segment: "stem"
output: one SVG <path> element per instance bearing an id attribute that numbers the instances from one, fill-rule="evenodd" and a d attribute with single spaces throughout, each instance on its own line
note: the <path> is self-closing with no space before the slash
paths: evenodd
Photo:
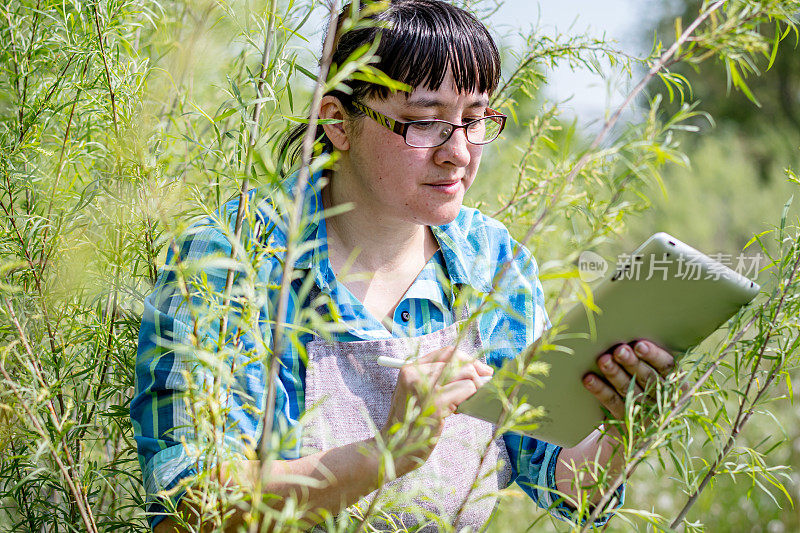
<path id="1" fill-rule="evenodd" d="M 24 112 L 24 105 L 22 101 L 22 93 L 20 83 L 19 62 L 17 56 L 17 49 L 14 37 L 13 24 L 10 16 L 8 12 L 5 12 L 8 23 L 10 43 L 10 47 L 13 58 L 12 60 L 14 72 L 14 86 L 17 97 L 20 99 L 20 104 L 18 110 L 18 126 L 21 132 L 22 131 Z"/>
<path id="2" fill-rule="evenodd" d="M 94 20 L 96 26 L 100 51 L 103 62 L 105 76 L 110 98 L 111 112 L 111 116 L 114 127 L 115 136 L 119 135 L 118 129 L 116 108 L 115 101 L 115 94 L 111 82 L 108 64 L 106 57 L 104 44 L 100 24 L 97 3 L 93 3 L 93 8 Z"/>
<path id="3" fill-rule="evenodd" d="M 497 96 L 492 102 L 490 107 L 497 109 L 503 105 L 508 99 L 508 95 L 503 95 L 511 86 L 518 76 L 532 63 L 541 58 L 548 56 L 552 57 L 570 51 L 583 50 L 591 52 L 601 52 L 612 56 L 615 55 L 631 58 L 632 57 L 621 51 L 601 46 L 581 45 L 575 46 L 567 45 L 563 45 L 552 48 L 530 53 L 518 66 L 505 83 L 496 92 Z"/>
<path id="4" fill-rule="evenodd" d="M 656 62 L 617 108 L 614 113 L 605 123 L 602 129 L 594 139 L 588 149 L 562 182 L 560 187 L 551 196 L 551 200 L 560 195 L 564 190 L 577 176 L 593 156 L 592 152 L 597 148 L 620 118 L 622 113 L 641 92 L 655 75 L 665 67 L 673 56 L 677 53 L 681 46 L 699 26 L 703 22 L 714 12 L 723 6 L 729 0 L 718 0 L 692 22 L 668 50 L 664 52 Z M 520 243 L 524 246 L 539 229 L 539 224 L 544 220 L 544 212 L 529 229 Z"/>
<path id="5" fill-rule="evenodd" d="M 499 209 L 492 214 L 492 218 L 495 218 L 511 207 L 516 203 L 517 199 L 522 183 L 524 177 L 528 159 L 534 153 L 536 144 L 549 124 L 549 119 L 556 113 L 556 107 L 552 106 L 550 110 L 545 114 L 537 129 L 531 132 L 530 139 L 519 165 L 519 169 L 515 189 L 507 202 Z M 525 194 L 526 196 L 532 194 L 540 188 L 539 186 Z"/>
<path id="6" fill-rule="evenodd" d="M 48 387 L 29 342 L 17 318 L 10 300 L 7 297 L 5 300 L 6 308 L 13 324 L 18 333 L 20 340 L 27 355 L 34 373 L 41 387 L 47 389 Z M 66 476 L 76 472 L 75 462 L 70 454 L 67 444 L 64 440 L 63 425 L 56 412 L 52 402 L 49 398 L 46 401 L 46 406 L 53 424 L 56 430 L 61 437 L 61 447 L 63 448 L 66 461 L 71 470 L 64 470 Z M 80 501 L 70 502 L 80 506 L 84 504 L 89 511 L 89 517 L 94 524 L 94 519 L 89 508 L 88 498 L 86 498 L 79 480 L 76 473 L 73 481 L 72 477 L 66 481 L 72 486 L 73 482 L 78 489 L 76 495 L 80 495 L 85 499 L 84 503 Z M 15 386 L 8 376 L 9 384 L 13 389 L 18 398 L 22 402 L 23 400 Z M 34 424 L 38 425 L 38 421 L 35 417 L 31 419 Z M 60 460 L 53 449 L 56 459 L 60 464 Z M 0 368 L 7 377 L 4 369 L 0 363 Z M 40 432 L 45 439 L 46 435 Z M 42 426 L 38 426 L 40 430 Z"/>
<path id="7" fill-rule="evenodd" d="M 478 486 L 483 468 L 488 458 L 488 453 L 491 447 L 492 443 L 496 441 L 500 436 L 499 431 L 500 425 L 498 425 L 493 432 L 482 453 L 476 472 L 469 490 L 460 505 L 453 520 L 453 526 L 457 525 L 459 519 L 464 511 L 474 491 Z M 501 421 L 505 418 L 506 414 L 505 411 L 501 416 Z"/>
<path id="8" fill-rule="evenodd" d="M 35 519 L 28 500 L 27 488 L 26 483 L 20 483 L 20 496 L 19 500 L 22 513 L 27 520 L 29 529 L 31 532 L 36 531 L 35 524 Z M 19 459 L 13 462 L 13 464 L 20 482 L 24 479 L 23 471 L 19 464 Z M 10 442 L 12 456 L 19 457 L 13 438 Z"/>
<path id="9" fill-rule="evenodd" d="M 376 488 L 375 494 L 367 509 L 361 519 L 354 533 L 362 533 L 367 524 L 369 519 L 374 512 L 375 508 L 385 486 L 385 474 L 384 474 L 377 489 Z"/>
<path id="10" fill-rule="evenodd" d="M 26 74 L 23 80 L 23 86 L 19 111 L 19 121 L 20 131 L 18 143 L 22 143 L 26 129 L 23 127 L 24 111 L 25 105 L 27 98 L 28 79 L 28 74 Z M 33 22 L 33 26 L 31 34 L 31 38 L 29 42 L 25 57 L 26 65 L 30 65 L 30 59 L 34 41 L 35 41 L 38 28 L 39 18 L 39 11 L 41 0 L 37 0 L 37 4 L 34 11 Z"/>
<path id="11" fill-rule="evenodd" d="M 41 102 L 38 109 L 34 111 L 30 121 L 27 126 L 21 126 L 19 138 L 14 149 L 18 148 L 21 145 L 25 135 L 30 128 L 36 121 L 39 116 L 44 110 L 45 106 L 50 100 L 63 79 L 65 78 L 66 73 L 75 57 L 77 56 L 77 53 L 73 53 L 69 58 L 67 62 L 59 74 L 57 75 L 56 80 L 47 92 Z M 24 120 L 23 116 L 20 120 Z"/>
<path id="12" fill-rule="evenodd" d="M 717 369 L 736 343 L 742 338 L 744 334 L 766 311 L 763 306 L 736 335 L 717 357 L 715 361 L 693 385 L 670 409 L 670 413 L 659 425 L 653 434 L 657 435 L 681 414 L 682 409 L 686 406 L 694 395 Z M 587 521 L 589 525 L 596 519 L 600 511 L 608 502 L 616 489 L 626 478 L 630 476 L 649 450 L 656 440 L 655 436 L 647 439 L 632 457 L 629 465 L 624 472 L 619 475 L 600 500 L 597 507 Z M 784 304 L 786 295 L 796 275 L 800 261 L 799 255 L 791 275 L 786 284 L 773 316 L 777 316 Z M 774 321 L 769 320 L 770 328 L 767 333 L 768 337 L 775 326 Z M 587 525 L 580 530 L 586 532 Z"/>
<path id="13" fill-rule="evenodd" d="M 594 511 L 587 520 L 586 525 L 580 531 L 586 531 L 589 526 L 599 515 L 603 508 L 607 505 L 617 488 L 623 483 L 625 479 L 629 478 L 657 440 L 657 436 L 682 413 L 695 394 L 717 369 L 723 360 L 755 322 L 760 314 L 756 314 L 751 319 L 734 337 L 719 354 L 714 362 L 692 386 L 689 390 L 681 395 L 679 399 L 670 406 L 668 414 L 653 432 L 654 435 L 644 440 L 642 444 L 630 459 L 624 472 L 619 474 L 600 499 Z M 686 375 L 679 384 L 679 387 L 686 383 Z"/>
<path id="14" fill-rule="evenodd" d="M 260 497 L 265 481 L 271 469 L 270 445 L 273 429 L 276 382 L 283 348 L 283 338 L 288 309 L 288 300 L 295 260 L 296 237 L 300 227 L 306 185 L 309 177 L 311 160 L 321 102 L 332 60 L 333 50 L 339 17 L 338 0 L 331 0 L 328 5 L 329 15 L 326 35 L 323 46 L 323 53 L 312 99 L 308 124 L 302 145 L 302 163 L 294 189 L 294 203 L 290 212 L 287 230 L 287 242 L 279 292 L 277 312 L 273 328 L 273 352 L 270 360 L 267 392 L 262 423 L 262 432 L 258 455 L 261 462 L 260 473 L 256 481 L 255 494 Z M 260 520 L 253 520 L 254 527 Z"/>
<path id="15" fill-rule="evenodd" d="M 94 416 L 101 391 L 105 382 L 111 354 L 118 307 L 118 300 L 121 269 L 121 264 L 118 264 L 115 270 L 115 275 L 111 293 L 108 296 L 103 316 L 109 317 L 108 329 L 105 353 L 102 357 L 98 373 L 97 384 L 94 390 L 91 407 L 88 414 L 84 419 L 84 423 L 78 430 L 75 436 L 76 442 L 81 440 L 88 428 L 88 425 L 92 420 Z M 117 242 L 116 250 L 120 252 L 122 245 L 122 232 L 117 229 Z M 85 405 L 91 390 L 91 384 L 87 388 L 83 398 L 83 402 Z M 80 459 L 79 452 L 75 455 Z"/>
<path id="16" fill-rule="evenodd" d="M 588 149 L 569 173 L 559 188 L 550 195 L 551 201 L 561 194 L 580 172 L 592 157 L 592 151 L 596 149 L 609 133 L 627 107 L 657 73 L 666 66 L 682 45 L 700 25 L 704 21 L 714 12 L 722 7 L 729 0 L 718 0 L 705 12 L 693 21 L 669 49 L 655 63 L 615 111 L 595 138 Z M 608 503 L 619 485 L 629 476 L 655 439 L 650 437 L 636 455 L 636 461 L 616 478 L 609 490 L 605 492 L 581 530 L 585 531 Z M 492 280 L 492 289 L 498 287 L 514 262 L 522 252 L 524 246 L 538 230 L 545 217 L 544 211 L 531 226 L 521 241 L 518 250 L 509 261 L 505 262 Z M 690 397 L 711 374 L 721 361 L 721 357 L 728 352 L 726 348 L 702 379 L 696 383 L 676 404 L 675 409 L 682 409 L 688 402 Z M 487 304 L 489 299 L 484 299 L 478 307 L 476 314 L 480 313 Z M 737 336 L 737 340 L 751 326 L 755 318 Z M 665 421 L 671 422 L 673 418 L 669 417 Z"/>

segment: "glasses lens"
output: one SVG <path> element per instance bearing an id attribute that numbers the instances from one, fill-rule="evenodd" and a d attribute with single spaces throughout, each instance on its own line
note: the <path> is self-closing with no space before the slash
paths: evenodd
<path id="1" fill-rule="evenodd" d="M 453 132 L 454 126 L 446 121 L 421 121 L 409 123 L 406 133 L 406 143 L 411 146 L 423 148 L 440 146 L 448 140 Z M 497 138 L 503 127 L 503 119 L 496 117 L 485 117 L 471 122 L 465 128 L 467 140 L 473 144 L 486 144 Z"/>
<path id="2" fill-rule="evenodd" d="M 498 137 L 502 129 L 502 120 L 498 118 L 488 117 L 473 121 L 466 128 L 467 139 L 474 144 L 485 144 L 492 141 Z"/>
<path id="3" fill-rule="evenodd" d="M 449 138 L 452 133 L 452 126 L 446 122 L 436 121 L 420 121 L 409 124 L 406 135 L 406 143 L 413 147 L 435 147 L 441 145 Z"/>

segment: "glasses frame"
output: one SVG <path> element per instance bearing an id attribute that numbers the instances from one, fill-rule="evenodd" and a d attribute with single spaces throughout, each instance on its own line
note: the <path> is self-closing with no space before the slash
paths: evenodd
<path id="1" fill-rule="evenodd" d="M 457 129 L 464 129 L 466 140 L 472 144 L 477 145 L 485 145 L 497 139 L 502 132 L 506 122 L 507 116 L 492 109 L 487 107 L 484 116 L 478 119 L 470 120 L 463 124 L 459 125 L 445 120 L 437 119 L 429 119 L 404 122 L 391 118 L 365 105 L 358 102 L 351 103 L 357 109 L 361 111 L 381 125 L 393 132 L 403 137 L 404 141 L 408 146 L 416 148 L 432 148 L 440 146 L 446 143 Z M 434 122 L 444 123 L 453 127 L 449 135 L 439 144 L 432 146 L 415 146 L 409 143 L 407 139 L 407 133 L 410 126 L 419 123 L 431 123 Z M 466 128 L 478 120 L 483 120 L 488 118 L 500 123 L 500 129 L 495 137 L 488 141 L 477 143 L 469 141 Z"/>

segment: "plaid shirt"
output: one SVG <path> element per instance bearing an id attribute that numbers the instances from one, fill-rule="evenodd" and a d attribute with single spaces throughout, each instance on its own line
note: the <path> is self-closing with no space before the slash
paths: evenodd
<path id="1" fill-rule="evenodd" d="M 337 281 L 327 257 L 326 227 L 319 194 L 322 184 L 318 173 L 310 179 L 304 204 L 304 230 L 301 240 L 310 244 L 295 266 L 307 270 L 322 293 L 330 296 L 339 330 L 333 337 L 340 342 L 427 334 L 452 324 L 453 285 L 469 286 L 479 295 L 492 293 L 493 309 L 479 316 L 479 328 L 489 364 L 499 368 L 505 358 L 513 358 L 550 326 L 536 264 L 529 251 L 515 243 L 503 225 L 473 209 L 462 207 L 454 222 L 431 229 L 441 247 L 412 284 L 395 310 L 390 330 L 371 315 L 343 284 Z M 215 344 L 218 338 L 218 322 L 211 319 L 198 327 L 177 281 L 175 265 L 204 261 L 201 279 L 219 295 L 223 290 L 228 264 L 218 265 L 208 258 L 229 258 L 238 198 L 226 204 L 221 211 L 194 224 L 179 241 L 179 261 L 170 250 L 153 292 L 145 299 L 136 366 L 136 391 L 130 409 L 151 516 L 152 526 L 161 520 L 162 505 L 156 502 L 159 491 L 175 487 L 182 479 L 196 475 L 203 466 L 181 441 L 191 443 L 195 433 L 185 399 L 193 385 L 186 380 L 190 374 L 195 387 L 209 379 L 208 370 L 202 370 L 186 340 L 195 335 L 203 343 Z M 224 396 L 228 424 L 220 446 L 232 457 L 250 458 L 262 435 L 262 414 L 265 407 L 268 370 L 261 360 L 245 365 L 234 382 L 242 389 Z M 555 467 L 560 447 L 518 434 L 504 434 L 514 479 L 535 502 L 560 517 L 570 517 L 569 509 L 551 492 L 540 487 L 555 489 Z M 303 347 L 312 335 L 302 333 L 296 343 L 285 343 L 276 385 L 274 428 L 282 435 L 280 455 L 284 460 L 300 457 L 299 419 L 304 410 L 305 369 Z M 258 202 L 254 224 L 242 231 L 246 250 L 280 249 L 286 242 L 274 199 Z M 281 275 L 279 251 L 266 254 L 255 276 L 265 296 L 261 308 L 261 336 L 271 346 L 271 332 L 266 318 L 274 316 Z M 298 323 L 303 304 L 301 278 L 291 285 L 287 323 Z M 504 263 L 511 261 L 511 266 L 494 292 L 491 281 Z M 247 332 L 238 339 L 243 350 L 252 349 L 255 339 Z M 290 200 L 295 178 L 283 181 L 284 198 Z M 195 295 L 190 296 L 195 309 L 202 306 Z"/>

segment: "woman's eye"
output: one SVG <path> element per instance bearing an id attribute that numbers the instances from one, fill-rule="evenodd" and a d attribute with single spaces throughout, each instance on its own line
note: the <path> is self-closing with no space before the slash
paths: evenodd
<path id="1" fill-rule="evenodd" d="M 419 122 L 415 122 L 413 126 L 417 129 L 420 130 L 428 130 L 432 128 L 434 124 L 437 124 L 435 122 L 431 121 L 421 121 Z"/>

